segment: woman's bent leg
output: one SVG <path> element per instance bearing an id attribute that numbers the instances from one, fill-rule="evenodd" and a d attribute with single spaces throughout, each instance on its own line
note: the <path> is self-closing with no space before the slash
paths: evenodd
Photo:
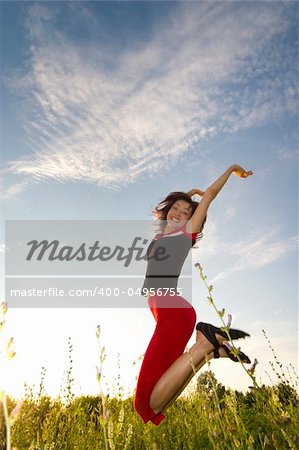
<path id="1" fill-rule="evenodd" d="M 197 341 L 188 352 L 185 353 L 175 360 L 171 366 L 165 371 L 155 385 L 150 398 L 150 406 L 155 413 L 165 411 L 180 394 L 190 381 L 194 375 L 205 363 L 205 362 L 213 357 L 213 346 L 207 341 Z"/>
<path id="2" fill-rule="evenodd" d="M 153 410 L 150 404 L 150 400 L 154 387 L 164 374 L 177 359 L 183 355 L 186 345 L 190 338 L 194 329 L 196 320 L 196 315 L 192 306 L 181 297 L 176 296 L 168 299 L 174 307 L 167 307 L 167 299 L 163 298 L 152 297 L 149 302 L 153 314 L 157 322 L 155 331 L 144 356 L 137 384 L 134 402 L 134 406 L 137 411 L 145 422 L 149 420 L 158 425 L 165 416 L 159 412 Z M 164 305 L 163 308 L 158 306 Z"/>

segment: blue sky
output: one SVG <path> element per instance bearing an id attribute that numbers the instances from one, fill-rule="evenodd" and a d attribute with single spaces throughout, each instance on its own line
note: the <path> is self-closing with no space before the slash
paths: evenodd
<path id="1" fill-rule="evenodd" d="M 258 375 L 264 380 L 271 356 L 261 332 L 265 328 L 282 362 L 297 365 L 297 339 L 298 331 L 296 246 L 298 241 L 297 213 L 298 149 L 297 37 L 298 5 L 293 2 L 1 2 L 1 103 L 2 207 L 4 219 L 108 219 L 131 220 L 150 219 L 150 211 L 167 193 L 174 190 L 205 189 L 231 164 L 237 163 L 254 172 L 254 176 L 246 180 L 231 178 L 211 207 L 203 239 L 198 250 L 193 251 L 194 262 L 200 261 L 215 288 L 215 301 L 234 315 L 234 324 L 243 327 L 253 335 L 242 347 L 260 362 Z M 97 390 L 94 369 L 97 354 L 94 331 L 99 322 L 103 327 L 102 337 L 107 350 L 107 379 L 113 379 L 117 372 L 117 354 L 121 353 L 122 379 L 125 386 L 133 386 L 139 363 L 133 366 L 131 362 L 143 354 L 154 326 L 150 312 L 145 310 L 49 310 L 10 310 L 8 329 L 15 337 L 16 359 L 8 370 L 21 375 L 13 383 L 22 387 L 22 378 L 38 383 L 40 366 L 48 367 L 48 388 L 54 393 L 66 368 L 67 335 L 74 339 L 77 362 L 76 371 L 82 393 Z M 225 361 L 214 361 L 212 367 L 221 381 L 233 387 L 246 388 L 248 381 L 240 368 Z M 195 272 L 193 281 L 195 292 L 193 302 L 199 319 L 219 323 L 206 302 L 203 286 Z M 1 266 L 4 267 L 5 242 L 2 221 Z M 30 371 L 26 368 L 28 359 L 32 361 Z M 0 285 L 3 293 L 4 277 Z"/>

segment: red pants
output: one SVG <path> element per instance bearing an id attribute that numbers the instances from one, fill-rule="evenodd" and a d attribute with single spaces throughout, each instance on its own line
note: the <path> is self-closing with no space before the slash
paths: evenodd
<path id="1" fill-rule="evenodd" d="M 155 385 L 163 374 L 179 356 L 183 354 L 186 346 L 194 330 L 196 319 L 196 314 L 191 304 L 181 297 L 176 295 L 172 297 L 168 296 L 163 297 L 151 296 L 148 302 L 152 313 L 156 321 L 156 328 L 144 356 L 137 384 L 134 401 L 134 407 L 145 423 L 152 421 L 156 426 L 166 417 L 162 414 L 155 414 L 149 404 L 151 394 Z"/>

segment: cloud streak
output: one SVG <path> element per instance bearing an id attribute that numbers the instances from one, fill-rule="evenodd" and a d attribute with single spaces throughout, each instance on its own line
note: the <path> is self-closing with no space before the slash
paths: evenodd
<path id="1" fill-rule="evenodd" d="M 127 47 L 109 47 L 109 35 L 99 39 L 102 17 L 96 17 L 86 5 L 68 6 L 73 22 L 89 21 L 91 38 L 87 46 L 71 37 L 67 30 L 57 24 L 58 9 L 54 5 L 34 4 L 28 7 L 25 27 L 31 42 L 28 70 L 23 78 L 11 77 L 8 83 L 12 89 L 19 89 L 28 96 L 23 118 L 23 126 L 32 152 L 24 158 L 9 162 L 7 172 L 19 175 L 35 184 L 49 179 L 61 182 L 80 181 L 114 189 L 133 182 L 145 175 L 150 177 L 162 171 L 166 171 L 191 149 L 199 146 L 202 141 L 221 132 L 230 133 L 276 119 L 283 113 L 295 113 L 296 93 L 289 87 L 295 85 L 296 75 L 291 69 L 292 55 L 283 54 L 284 72 L 280 69 L 283 49 L 277 47 L 275 39 L 289 26 L 281 7 L 270 8 L 264 5 L 236 8 L 236 12 L 227 3 L 179 5 L 165 20 L 154 27 L 149 38 L 138 44 Z M 22 191 L 26 183 L 9 188 L 8 197 Z"/>
<path id="2" fill-rule="evenodd" d="M 208 239 L 207 246 L 200 249 L 202 256 L 216 256 L 216 254 L 223 254 L 234 258 L 234 263 L 225 270 L 216 275 L 210 282 L 211 284 L 228 277 L 237 272 L 245 270 L 255 270 L 280 260 L 296 250 L 298 247 L 299 236 L 293 236 L 281 239 L 277 238 L 278 230 L 272 230 L 257 237 L 255 232 L 244 240 L 231 242 L 225 241 L 218 242 L 215 233 Z"/>

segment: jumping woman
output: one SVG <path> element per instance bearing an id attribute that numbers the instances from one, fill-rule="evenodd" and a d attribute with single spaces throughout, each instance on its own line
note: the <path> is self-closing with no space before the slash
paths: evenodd
<path id="1" fill-rule="evenodd" d="M 196 342 L 189 351 L 184 353 L 187 344 L 193 332 L 196 321 L 196 314 L 194 308 L 177 292 L 177 284 L 181 269 L 190 249 L 202 235 L 208 209 L 210 205 L 224 186 L 232 174 L 238 177 L 245 178 L 252 175 L 252 171 L 246 171 L 238 165 L 232 165 L 204 192 L 197 189 L 193 189 L 187 193 L 181 192 L 172 192 L 155 207 L 154 214 L 160 225 L 160 233 L 156 235 L 148 250 L 148 256 L 154 254 L 158 247 L 166 249 L 167 258 L 149 257 L 143 290 L 146 294 L 149 306 L 156 322 L 156 328 L 144 356 L 138 379 L 134 400 L 134 408 L 146 424 L 150 420 L 157 426 L 165 417 L 164 412 L 173 403 L 190 381 L 195 373 L 204 365 L 206 361 L 213 358 L 226 357 L 235 362 L 239 361 L 226 344 L 228 340 L 227 334 L 223 330 L 207 323 L 199 322 L 196 326 Z M 233 340 L 250 336 L 246 332 L 230 328 L 230 335 Z M 242 362 L 250 363 L 249 358 L 240 351 L 239 356 Z M 202 197 L 199 203 L 191 199 L 196 193 Z M 157 294 L 167 287 L 167 295 Z"/>

